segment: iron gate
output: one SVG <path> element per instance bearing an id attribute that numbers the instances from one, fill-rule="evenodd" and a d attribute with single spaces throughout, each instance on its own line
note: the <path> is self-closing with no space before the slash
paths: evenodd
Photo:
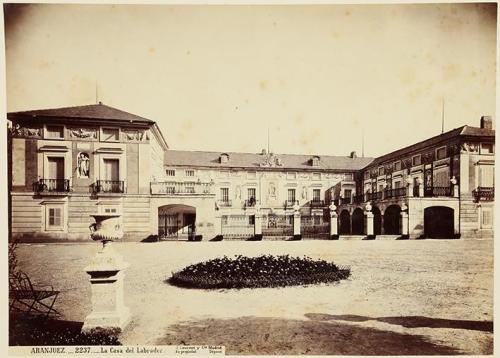
<path id="1" fill-rule="evenodd" d="M 254 236 L 254 231 L 253 216 L 239 215 L 226 215 L 221 218 L 222 222 L 221 224 L 222 234 L 225 239 L 245 239 L 250 238 Z"/>
<path id="2" fill-rule="evenodd" d="M 301 215 L 301 233 L 303 238 L 320 239 L 329 239 L 330 235 L 330 224 L 328 220 L 322 215 Z"/>
<path id="3" fill-rule="evenodd" d="M 263 217 L 262 224 L 262 235 L 266 237 L 286 237 L 293 236 L 293 215 L 282 215 L 270 214 Z"/>

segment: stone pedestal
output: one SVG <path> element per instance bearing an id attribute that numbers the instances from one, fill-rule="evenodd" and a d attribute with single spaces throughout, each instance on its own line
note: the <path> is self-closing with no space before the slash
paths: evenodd
<path id="1" fill-rule="evenodd" d="M 87 332 L 96 329 L 115 331 L 121 331 L 127 324 L 130 318 L 130 313 L 124 302 L 123 284 L 124 276 L 124 270 L 128 265 L 123 260 L 121 256 L 113 250 L 112 243 L 113 240 L 120 239 L 123 235 L 119 221 L 119 215 L 93 215 L 96 221 L 91 227 L 91 239 L 102 241 L 102 248 L 96 255 L 84 270 L 90 275 L 92 311 L 85 319 L 82 331 Z"/>
<path id="2" fill-rule="evenodd" d="M 409 236 L 408 213 L 404 211 L 401 211 L 401 231 L 402 235 L 397 239 L 409 239 Z"/>
<path id="3" fill-rule="evenodd" d="M 222 217 L 220 213 L 221 212 L 217 210 L 215 215 L 214 228 L 215 237 L 214 237 L 213 241 L 219 241 L 223 240 L 222 227 Z"/>
<path id="4" fill-rule="evenodd" d="M 301 222 L 301 216 L 299 210 L 295 210 L 294 212 L 293 231 L 293 239 L 296 240 L 301 240 L 302 237 L 301 232 L 300 226 Z"/>
<path id="5" fill-rule="evenodd" d="M 374 216 L 372 212 L 368 211 L 365 212 L 366 231 L 366 235 L 368 235 L 364 238 L 367 240 L 371 240 L 375 239 L 374 230 L 374 222 L 373 218 Z"/>
<path id="6" fill-rule="evenodd" d="M 258 209 L 256 208 L 254 224 L 254 239 L 257 240 L 262 240 L 262 215 Z"/>
<path id="7" fill-rule="evenodd" d="M 333 240 L 337 240 L 339 239 L 338 228 L 338 220 L 337 216 L 336 207 L 334 203 L 332 202 L 329 208 L 330 210 L 330 239 Z"/>

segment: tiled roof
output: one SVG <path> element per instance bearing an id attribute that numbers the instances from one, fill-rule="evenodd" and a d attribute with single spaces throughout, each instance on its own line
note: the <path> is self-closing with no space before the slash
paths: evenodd
<path id="1" fill-rule="evenodd" d="M 8 114 L 8 118 L 17 117 L 31 117 L 33 118 L 40 117 L 78 118 L 83 119 L 100 119 L 105 120 L 149 123 L 150 124 L 154 123 L 154 121 L 105 105 L 101 103 L 89 105 L 49 109 L 35 110 L 16 112 L 12 112 Z"/>
<path id="2" fill-rule="evenodd" d="M 260 164 L 264 162 L 265 156 L 259 153 L 211 152 L 207 151 L 191 151 L 169 150 L 165 152 L 165 160 L 164 162 L 166 166 L 180 166 L 222 168 L 261 168 Z M 276 157 L 280 158 L 282 165 L 274 168 L 313 170 L 342 170 L 353 171 L 361 169 L 371 162 L 374 158 L 351 158 L 347 156 L 321 156 L 317 166 L 311 166 L 310 161 L 314 155 L 275 154 Z M 229 160 L 225 163 L 220 163 L 220 154 L 225 153 L 229 155 Z"/>
<path id="3" fill-rule="evenodd" d="M 439 143 L 449 141 L 456 137 L 465 136 L 488 137 L 495 137 L 495 130 L 475 127 L 465 125 L 446 132 L 414 144 L 397 150 L 381 156 L 375 159 L 371 164 L 378 164 L 396 157 L 421 150 Z"/>

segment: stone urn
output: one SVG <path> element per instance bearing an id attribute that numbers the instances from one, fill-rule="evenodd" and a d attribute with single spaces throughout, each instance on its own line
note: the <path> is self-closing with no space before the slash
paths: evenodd
<path id="1" fill-rule="evenodd" d="M 99 214 L 91 215 L 96 222 L 90 225 L 90 238 L 95 241 L 102 241 L 102 246 L 85 270 L 90 275 L 91 291 L 92 311 L 85 319 L 82 330 L 85 332 L 91 331 L 95 329 L 116 331 L 122 330 L 129 321 L 130 314 L 128 309 L 124 304 L 124 294 L 123 290 L 124 270 L 128 265 L 119 254 L 115 252 L 111 244 L 114 240 L 118 240 L 123 237 L 123 233 L 120 222 L 120 215 L 116 214 Z"/>

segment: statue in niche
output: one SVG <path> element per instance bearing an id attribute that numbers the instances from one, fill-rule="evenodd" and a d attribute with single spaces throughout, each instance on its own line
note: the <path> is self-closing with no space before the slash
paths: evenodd
<path id="1" fill-rule="evenodd" d="M 89 178 L 89 155 L 86 153 L 82 152 L 78 154 L 77 161 L 77 165 L 78 177 L 81 178 Z"/>
<path id="2" fill-rule="evenodd" d="M 239 185 L 236 187 L 236 198 L 239 199 L 241 198 L 241 189 Z"/>
<path id="3" fill-rule="evenodd" d="M 269 188 L 268 193 L 270 197 L 276 197 L 276 188 L 274 183 L 270 183 L 269 186 Z"/>
<path id="4" fill-rule="evenodd" d="M 306 200 L 307 198 L 307 189 L 304 185 L 304 187 L 302 187 L 302 199 Z"/>

